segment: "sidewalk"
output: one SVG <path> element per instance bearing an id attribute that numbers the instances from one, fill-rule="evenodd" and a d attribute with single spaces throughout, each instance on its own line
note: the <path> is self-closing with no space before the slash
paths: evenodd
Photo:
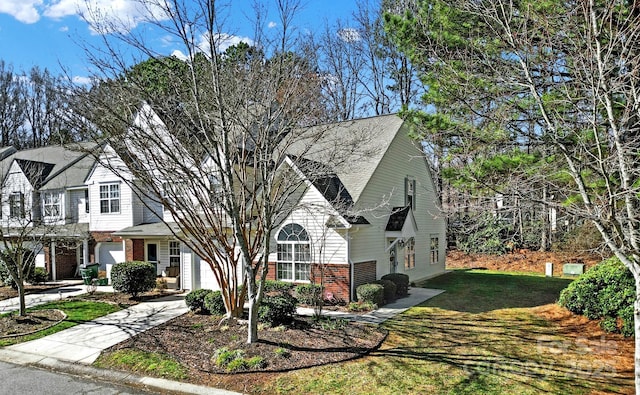
<path id="1" fill-rule="evenodd" d="M 171 295 L 165 297 L 154 299 L 73 327 L 39 339 L 6 347 L 0 350 L 0 360 L 15 364 L 37 366 L 79 375 L 86 375 L 109 381 L 119 381 L 125 384 L 137 386 L 142 385 L 153 390 L 195 394 L 233 395 L 238 393 L 213 388 L 113 371 L 95 368 L 91 366 L 103 350 L 189 311 L 182 295 Z M 27 302 L 29 307 L 70 296 L 86 292 L 83 285 L 64 287 L 36 295 Z M 9 312 L 13 306 L 17 306 L 17 301 L 5 301 L 4 306 Z M 109 287 L 99 287 L 99 291 L 114 291 Z"/>
<path id="2" fill-rule="evenodd" d="M 409 289 L 409 296 L 399 299 L 376 310 L 366 314 L 354 314 L 337 311 L 333 311 L 323 310 L 323 315 L 347 319 L 352 321 L 369 323 L 374 324 L 380 324 L 407 310 L 412 307 L 417 305 L 444 292 L 444 290 L 423 288 L 414 288 Z M 312 316 L 315 311 L 311 308 L 297 308 L 298 315 Z"/>
<path id="3" fill-rule="evenodd" d="M 82 281 L 71 281 L 67 282 L 63 282 L 61 287 L 57 288 L 53 288 L 39 293 L 29 294 L 25 295 L 25 302 L 27 308 L 43 304 L 60 300 L 69 297 L 75 296 L 86 293 L 86 287 L 82 283 Z M 5 313 L 19 310 L 19 298 L 16 297 L 0 301 L 0 313 Z"/>
<path id="4" fill-rule="evenodd" d="M 3 351 L 23 353 L 28 361 L 37 362 L 44 358 L 53 358 L 63 361 L 75 363 L 92 364 L 103 350 L 189 311 L 182 296 L 167 296 L 138 304 L 126 309 L 110 314 L 39 339 L 6 347 Z"/>

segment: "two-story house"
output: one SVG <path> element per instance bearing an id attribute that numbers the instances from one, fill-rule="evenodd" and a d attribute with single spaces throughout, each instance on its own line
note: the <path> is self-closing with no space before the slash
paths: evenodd
<path id="1" fill-rule="evenodd" d="M 20 151 L 17 151 L 11 147 L 2 149 L 0 156 L 0 171 L 2 177 L 0 215 L 0 224 L 2 228 L 2 236 L 7 240 L 20 240 L 38 252 L 36 262 L 37 266 L 46 266 L 53 279 L 72 277 L 76 275 L 78 262 L 89 262 L 90 245 L 88 211 L 89 204 L 85 179 L 93 164 L 93 160 L 87 152 L 95 146 L 86 144 L 73 147 L 52 146 Z"/>
<path id="2" fill-rule="evenodd" d="M 394 115 L 389 115 L 321 126 L 327 136 L 363 135 L 366 155 L 354 158 L 323 177 L 305 173 L 296 160 L 288 161 L 306 185 L 295 209 L 282 219 L 273 236 L 269 260 L 269 278 L 298 283 L 318 282 L 321 269 L 326 290 L 338 299 L 351 300 L 358 285 L 378 279 L 385 274 L 395 272 L 406 273 L 413 282 L 444 273 L 445 247 L 445 223 L 443 217 L 439 216 L 438 198 L 427 163 L 419 145 L 411 139 L 402 119 Z M 124 239 L 125 259 L 144 259 L 157 264 L 159 274 L 180 275 L 180 286 L 185 289 L 218 288 L 209 266 L 175 237 L 180 231 L 165 210 L 154 219 L 150 217 L 114 232 L 113 235 Z M 102 185 L 111 183 L 108 175 L 90 179 Z M 322 161 L 321 155 L 310 155 L 309 160 Z M 326 144 L 336 144 L 332 139 Z M 154 117 L 154 122 L 162 121 Z"/>

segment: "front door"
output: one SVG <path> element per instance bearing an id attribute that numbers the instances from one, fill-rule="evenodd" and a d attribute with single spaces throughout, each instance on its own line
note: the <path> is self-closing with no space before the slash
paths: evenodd
<path id="1" fill-rule="evenodd" d="M 156 275 L 157 273 L 159 260 L 158 262 L 158 247 L 156 243 L 149 243 L 147 244 L 146 253 L 146 261 L 152 264 L 156 267 Z"/>
<path id="2" fill-rule="evenodd" d="M 389 242 L 393 243 L 389 250 L 390 271 L 390 273 L 396 273 L 397 267 L 397 243 L 394 243 L 394 241 Z"/>

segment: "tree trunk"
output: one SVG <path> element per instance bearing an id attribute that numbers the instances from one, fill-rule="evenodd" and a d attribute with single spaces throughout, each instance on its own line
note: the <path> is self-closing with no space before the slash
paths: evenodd
<path id="1" fill-rule="evenodd" d="M 635 345 L 634 364 L 635 368 L 634 372 L 635 380 L 635 393 L 640 395 L 640 275 L 634 273 L 635 282 L 636 288 L 636 298 L 634 304 L 634 319 L 635 341 Z"/>
<path id="2" fill-rule="evenodd" d="M 24 284 L 22 280 L 21 281 L 17 281 L 17 285 L 19 297 L 19 315 L 22 316 L 26 316 L 26 306 L 25 295 Z"/>
<path id="3" fill-rule="evenodd" d="M 542 198 L 543 204 L 542 225 L 541 234 L 540 246 L 539 250 L 543 252 L 547 251 L 549 242 L 550 219 L 549 216 L 549 207 L 547 204 L 548 186 L 545 184 L 543 188 L 543 194 Z"/>
<path id="4" fill-rule="evenodd" d="M 254 343 L 258 341 L 258 315 L 259 305 L 257 302 L 257 295 L 249 295 L 249 318 L 247 340 L 248 344 Z"/>

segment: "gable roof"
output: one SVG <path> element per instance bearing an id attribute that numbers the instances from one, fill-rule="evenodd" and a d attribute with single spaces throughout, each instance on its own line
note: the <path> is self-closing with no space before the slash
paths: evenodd
<path id="1" fill-rule="evenodd" d="M 394 207 L 389 217 L 386 227 L 385 231 L 402 231 L 406 220 L 410 210 L 410 205 L 405 207 Z"/>
<path id="2" fill-rule="evenodd" d="M 349 211 L 354 206 L 354 201 L 346 188 L 337 175 L 333 173 L 327 173 L 309 177 L 310 176 L 305 175 L 311 183 L 348 223 L 353 225 L 370 224 L 363 216 L 350 214 Z M 304 168 L 299 169 L 304 173 Z"/>
<path id="3" fill-rule="evenodd" d="M 53 169 L 54 165 L 50 163 L 46 163 L 42 162 L 23 159 L 15 159 L 15 162 L 20 168 L 30 183 L 35 189 L 39 189 L 44 181 L 49 175 Z"/>
<path id="4" fill-rule="evenodd" d="M 292 134 L 292 140 L 288 140 L 284 149 L 293 156 L 300 156 L 321 163 L 329 165 L 346 189 L 354 202 L 358 201 L 361 195 L 385 154 L 392 141 L 401 129 L 404 121 L 395 114 L 384 115 L 311 127 Z"/>
<path id="5" fill-rule="evenodd" d="M 97 145 L 93 143 L 83 143 L 73 146 L 49 146 L 13 152 L 0 161 L 0 173 L 4 181 L 13 161 L 17 164 L 35 189 L 54 189 L 82 185 L 89 170 L 88 163 L 93 161 L 88 151 Z M 79 166 L 79 161 L 85 164 Z"/>

